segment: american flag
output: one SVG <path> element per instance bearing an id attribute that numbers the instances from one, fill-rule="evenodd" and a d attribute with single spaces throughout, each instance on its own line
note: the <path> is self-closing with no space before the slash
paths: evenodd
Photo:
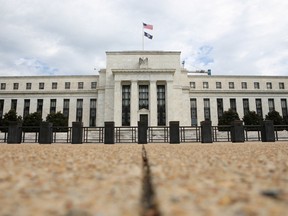
<path id="1" fill-rule="evenodd" d="M 153 30 L 153 25 L 148 24 L 144 23 L 143 24 L 143 28 L 151 30 Z"/>

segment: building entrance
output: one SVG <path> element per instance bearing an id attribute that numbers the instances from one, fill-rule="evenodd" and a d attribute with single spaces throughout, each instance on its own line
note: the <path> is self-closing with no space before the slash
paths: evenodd
<path id="1" fill-rule="evenodd" d="M 147 127 L 148 127 L 148 114 L 140 114 L 140 122 L 144 122 Z"/>

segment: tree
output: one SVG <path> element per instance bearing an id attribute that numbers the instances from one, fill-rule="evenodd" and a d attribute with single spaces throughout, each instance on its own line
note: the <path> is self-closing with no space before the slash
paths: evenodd
<path id="1" fill-rule="evenodd" d="M 254 111 L 249 111 L 248 113 L 244 115 L 243 120 L 244 124 L 247 126 L 254 126 L 255 124 L 255 127 L 247 127 L 246 130 L 251 130 L 249 131 L 254 130 L 256 131 L 260 128 L 257 126 L 261 125 L 261 123 L 263 120 L 263 118 Z"/>
<path id="2" fill-rule="evenodd" d="M 273 110 L 274 111 L 270 111 L 265 117 L 265 120 L 269 120 L 273 121 L 273 124 L 276 125 L 284 125 L 285 123 L 281 115 L 277 111 Z M 282 130 L 285 128 L 281 127 L 281 128 L 279 127 L 275 128 L 278 130 Z"/>
<path id="3" fill-rule="evenodd" d="M 230 129 L 230 127 L 223 127 L 224 126 L 230 125 L 228 126 L 230 126 L 233 121 L 236 120 L 240 120 L 238 113 L 231 109 L 231 108 L 227 111 L 224 111 L 223 115 L 222 116 L 219 120 L 218 122 L 218 126 L 222 126 L 222 127 L 218 127 L 218 130 L 223 131 L 229 131 Z"/>
<path id="4" fill-rule="evenodd" d="M 28 132 L 35 132 L 39 131 L 41 122 L 43 121 L 41 114 L 42 113 L 36 112 L 29 114 L 28 115 L 24 117 L 23 122 L 23 131 Z"/>
<path id="5" fill-rule="evenodd" d="M 58 113 L 51 113 L 47 115 L 46 120 L 47 122 L 51 122 L 53 125 L 54 131 L 63 132 L 67 131 L 67 128 L 64 127 L 68 127 L 68 118 L 64 116 L 61 112 L 56 112 Z"/>
<path id="6" fill-rule="evenodd" d="M 12 109 L 7 112 L 9 113 L 5 113 L 1 122 L 1 125 L 0 126 L 4 127 L 8 127 L 9 126 L 9 122 L 14 121 L 16 121 L 20 123 L 22 122 L 22 117 L 20 115 L 18 116 L 16 111 L 13 109 Z M 6 131 L 7 133 L 8 129 L 7 128 L 3 128 L 1 131 L 5 132 Z"/>

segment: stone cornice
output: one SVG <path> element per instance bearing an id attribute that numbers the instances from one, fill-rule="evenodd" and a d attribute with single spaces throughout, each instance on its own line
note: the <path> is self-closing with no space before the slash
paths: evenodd
<path id="1" fill-rule="evenodd" d="M 169 73 L 174 74 L 176 70 L 177 69 L 151 69 L 147 68 L 149 69 L 111 69 L 111 70 L 113 74 L 126 73 L 147 73 L 145 74 L 150 73 L 148 74 L 153 73 Z"/>
<path id="2" fill-rule="evenodd" d="M 222 94 L 220 95 L 227 94 L 243 94 L 241 95 L 250 94 L 256 94 L 260 95 L 267 94 L 265 95 L 274 94 L 278 94 L 282 95 L 284 94 L 288 94 L 288 91 L 278 90 L 271 91 L 271 90 L 253 91 L 254 90 L 192 90 L 190 89 L 189 93 L 198 94 Z"/>
<path id="3" fill-rule="evenodd" d="M 19 95 L 48 95 L 46 94 L 53 95 L 69 95 L 74 94 L 72 95 L 83 94 L 93 94 L 97 93 L 98 89 L 94 89 L 92 90 L 76 90 L 58 91 L 28 91 L 30 90 L 24 91 L 0 91 L 1 95 L 14 95 L 12 96 Z"/>

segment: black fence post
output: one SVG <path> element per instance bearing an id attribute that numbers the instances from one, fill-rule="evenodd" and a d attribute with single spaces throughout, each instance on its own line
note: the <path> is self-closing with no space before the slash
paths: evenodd
<path id="1" fill-rule="evenodd" d="M 147 144 L 147 132 L 148 126 L 147 128 L 147 123 L 142 121 L 138 121 L 138 144 Z"/>
<path id="2" fill-rule="evenodd" d="M 231 130 L 230 128 L 231 136 L 231 141 L 234 142 L 244 142 L 245 140 L 244 130 L 243 121 L 239 120 L 234 120 L 231 124 Z"/>
<path id="3" fill-rule="evenodd" d="M 70 143 L 75 144 L 82 144 L 83 142 L 83 123 L 81 122 L 72 122 L 72 142 Z"/>
<path id="4" fill-rule="evenodd" d="M 115 124 L 114 122 L 105 122 L 104 143 L 105 144 L 114 144 L 115 142 L 114 132 Z"/>
<path id="5" fill-rule="evenodd" d="M 273 121 L 269 120 L 266 120 L 262 122 L 261 127 L 261 138 L 262 142 L 275 142 L 275 137 L 274 126 Z"/>
<path id="6" fill-rule="evenodd" d="M 202 121 L 201 124 L 201 143 L 213 143 L 212 125 L 212 122 L 208 120 L 204 121 Z"/>
<path id="7" fill-rule="evenodd" d="M 8 132 L 7 143 L 10 144 L 19 144 L 21 143 L 22 133 L 22 127 L 21 123 L 19 123 L 16 121 L 10 121 L 9 123 Z"/>
<path id="8" fill-rule="evenodd" d="M 49 122 L 41 122 L 40 127 L 39 135 L 39 139 L 38 140 L 39 144 L 51 144 L 53 139 L 53 127 L 52 129 L 53 124 Z"/>
<path id="9" fill-rule="evenodd" d="M 169 132 L 170 144 L 180 144 L 179 128 L 179 121 L 170 121 L 169 124 Z"/>

